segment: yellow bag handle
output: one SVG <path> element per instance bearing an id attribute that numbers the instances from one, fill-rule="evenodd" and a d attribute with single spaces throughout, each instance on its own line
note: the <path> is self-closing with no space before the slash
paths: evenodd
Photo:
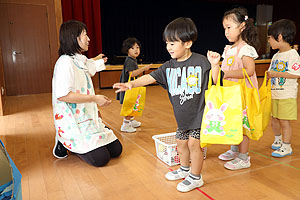
<path id="1" fill-rule="evenodd" d="M 212 85 L 212 72 L 211 71 L 213 70 L 210 70 L 209 76 L 208 89 L 210 89 Z"/>
<path id="2" fill-rule="evenodd" d="M 128 83 L 129 82 L 131 81 L 132 72 L 132 70 L 129 75 Z M 134 79 L 135 81 L 135 76 Z"/>
<path id="3" fill-rule="evenodd" d="M 210 70 L 209 79 L 208 85 L 208 89 L 210 89 L 212 85 L 212 70 Z M 219 71 L 217 83 L 217 84 L 215 85 L 220 86 L 220 82 L 221 72 L 221 68 L 219 68 Z"/>
<path id="4" fill-rule="evenodd" d="M 253 88 L 254 88 L 253 84 L 246 71 L 245 68 L 241 68 L 243 69 L 244 81 L 245 83 L 245 74 L 247 78 L 252 87 Z"/>
<path id="5" fill-rule="evenodd" d="M 268 86 L 267 85 L 267 72 L 269 71 L 265 71 L 265 75 L 262 85 Z"/>

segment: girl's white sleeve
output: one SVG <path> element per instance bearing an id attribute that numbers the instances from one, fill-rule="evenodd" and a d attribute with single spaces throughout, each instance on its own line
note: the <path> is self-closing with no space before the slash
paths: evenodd
<path id="1" fill-rule="evenodd" d="M 55 97 L 58 98 L 65 96 L 71 91 L 74 92 L 75 90 L 75 85 L 74 70 L 73 65 L 70 58 L 68 57 L 61 57 L 57 62 L 55 66 L 55 69 L 53 81 L 53 92 L 55 92 Z"/>
<path id="2" fill-rule="evenodd" d="M 104 70 L 105 70 L 106 66 L 105 68 L 104 60 L 103 59 L 99 59 L 95 61 L 91 59 L 88 59 L 87 61 L 87 65 L 88 71 L 91 76 L 94 76 L 96 72 L 98 72 Z"/>
<path id="3" fill-rule="evenodd" d="M 244 56 L 246 56 L 250 57 L 254 59 L 258 58 L 258 55 L 254 47 L 253 47 L 249 45 L 246 45 L 242 47 L 241 48 L 238 54 L 238 57 L 241 58 Z"/>
<path id="4" fill-rule="evenodd" d="M 223 52 L 221 56 L 223 59 L 224 59 L 226 55 L 225 56 L 225 52 L 228 47 L 228 46 L 227 44 L 224 48 Z"/>

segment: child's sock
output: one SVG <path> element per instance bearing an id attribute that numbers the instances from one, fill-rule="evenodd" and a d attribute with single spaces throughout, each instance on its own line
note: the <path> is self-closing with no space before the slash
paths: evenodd
<path id="1" fill-rule="evenodd" d="M 238 152 L 238 145 L 231 145 L 231 151 L 236 152 Z"/>
<path id="2" fill-rule="evenodd" d="M 129 125 L 130 122 L 131 121 L 124 118 L 123 121 L 123 125 L 127 125 L 125 126 Z"/>
<path id="3" fill-rule="evenodd" d="M 172 171 L 171 173 L 174 174 L 178 174 L 178 170 L 180 170 L 185 173 L 188 173 L 190 169 L 190 167 L 188 166 L 179 166 L 181 167 L 177 170 Z"/>
<path id="4" fill-rule="evenodd" d="M 180 169 L 185 172 L 188 172 L 190 170 L 190 166 L 180 166 Z"/>
<path id="5" fill-rule="evenodd" d="M 202 175 L 195 175 L 191 173 L 188 175 L 194 180 L 200 180 L 201 176 Z"/>
<path id="6" fill-rule="evenodd" d="M 240 158 L 242 160 L 247 161 L 248 157 L 248 153 L 239 153 L 238 158 Z"/>
<path id="7" fill-rule="evenodd" d="M 282 140 L 282 135 L 277 135 L 279 136 L 275 135 L 275 142 L 278 141 L 276 142 L 281 142 Z"/>

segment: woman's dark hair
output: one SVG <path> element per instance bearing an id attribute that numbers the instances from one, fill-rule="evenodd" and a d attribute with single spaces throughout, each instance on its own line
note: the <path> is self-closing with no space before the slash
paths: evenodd
<path id="1" fill-rule="evenodd" d="M 269 36 L 273 36 L 276 41 L 278 41 L 278 37 L 280 33 L 281 34 L 284 41 L 290 44 L 291 45 L 293 41 L 296 34 L 296 27 L 294 22 L 288 19 L 282 19 L 275 22 L 270 26 L 268 30 L 268 34 Z"/>
<path id="2" fill-rule="evenodd" d="M 256 26 L 254 25 L 254 21 L 253 19 L 248 17 L 248 13 L 246 9 L 245 8 L 237 7 L 239 8 L 234 8 L 224 13 L 223 20 L 224 22 L 224 19 L 231 18 L 236 21 L 236 22 L 241 23 L 245 22 L 245 29 L 242 31 L 241 36 L 242 40 L 243 40 L 248 44 L 252 46 L 258 50 L 260 46 L 259 40 L 258 37 L 258 32 Z"/>
<path id="3" fill-rule="evenodd" d="M 75 54 L 76 53 L 80 53 L 82 49 L 79 45 L 77 40 L 77 36 L 78 38 L 85 29 L 87 32 L 87 28 L 85 24 L 81 22 L 73 20 L 69 20 L 71 21 L 64 22 L 61 26 L 60 28 L 59 39 L 60 43 L 59 52 L 59 56 L 64 55 L 69 55 L 71 56 Z"/>
<path id="4" fill-rule="evenodd" d="M 197 29 L 193 21 L 189 18 L 187 18 L 179 17 L 171 22 L 166 26 L 164 31 L 163 34 L 163 39 L 166 43 L 166 41 L 170 41 L 172 42 L 182 40 L 180 41 L 185 42 L 192 41 L 193 42 L 197 40 L 197 38 L 198 34 Z"/>
<path id="5" fill-rule="evenodd" d="M 130 37 L 126 39 L 123 41 L 121 52 L 123 52 L 121 53 L 127 54 L 129 49 L 133 47 L 135 43 L 141 48 L 141 43 L 134 37 Z"/>

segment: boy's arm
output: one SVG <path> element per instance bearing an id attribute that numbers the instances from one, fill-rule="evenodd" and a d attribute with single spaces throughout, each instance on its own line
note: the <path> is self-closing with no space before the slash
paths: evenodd
<path id="1" fill-rule="evenodd" d="M 151 84 L 155 82 L 156 81 L 151 75 L 147 74 L 148 75 L 143 75 L 143 76 L 133 81 L 131 81 L 132 85 L 132 88 L 143 86 Z"/>
<path id="2" fill-rule="evenodd" d="M 268 78 L 277 77 L 287 78 L 292 79 L 296 79 L 300 78 L 300 76 L 292 74 L 288 72 L 279 72 L 273 71 L 269 71 L 267 72 Z"/>
<path id="3" fill-rule="evenodd" d="M 296 79 L 300 78 L 300 65 L 297 63 L 300 63 L 300 59 L 298 55 L 298 53 L 296 57 L 290 60 L 289 59 L 289 64 L 288 71 L 283 72 L 273 71 L 271 68 L 271 70 L 267 72 L 268 78 L 277 77 L 279 77 L 291 79 Z"/>
<path id="4" fill-rule="evenodd" d="M 143 75 L 143 76 L 133 81 L 132 81 L 125 83 L 115 83 L 113 86 L 114 89 L 118 89 L 114 92 L 118 93 L 119 92 L 125 91 L 132 88 L 139 87 L 143 86 L 148 85 L 155 82 L 156 81 L 151 75 L 147 74 L 148 75 Z"/>
<path id="5" fill-rule="evenodd" d="M 133 77 L 137 76 L 145 71 L 148 71 L 151 67 L 152 64 L 148 65 L 147 65 L 143 67 L 137 69 L 133 71 L 132 72 L 132 77 Z"/>

